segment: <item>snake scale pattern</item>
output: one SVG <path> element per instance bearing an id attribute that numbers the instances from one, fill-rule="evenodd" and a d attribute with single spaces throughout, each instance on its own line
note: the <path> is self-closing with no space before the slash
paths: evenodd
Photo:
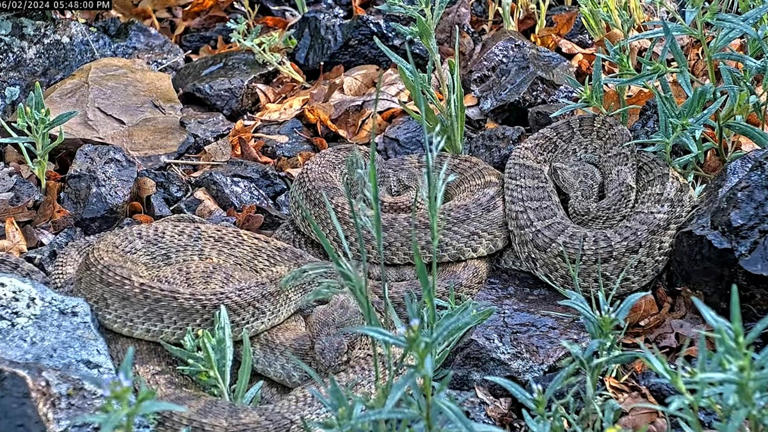
<path id="1" fill-rule="evenodd" d="M 322 417 L 323 409 L 311 394 L 303 376 L 294 374 L 283 351 L 287 350 L 359 391 L 372 390 L 370 349 L 342 331 L 359 316 L 352 301 L 333 298 L 329 304 L 307 304 L 306 299 L 320 280 L 311 278 L 284 288 L 279 282 L 287 273 L 324 258 L 308 219 L 313 219 L 336 249 L 344 246 L 327 206 L 331 206 L 346 237 L 355 235 L 344 185 L 354 191 L 358 172 L 348 157 L 358 151 L 367 161 L 367 150 L 342 144 L 319 153 L 307 163 L 293 184 L 291 199 L 292 223 L 280 229 L 272 238 L 232 228 L 186 220 L 173 220 L 113 230 L 72 244 L 58 259 L 50 280 L 55 289 L 87 298 L 105 329 L 117 356 L 128 344 L 137 346 L 137 370 L 166 399 L 189 407 L 185 413 L 163 413 L 158 430 L 177 431 L 185 427 L 204 432 L 301 430 L 301 420 Z M 440 295 L 454 288 L 470 296 L 486 281 L 490 256 L 506 248 L 501 263 L 532 272 L 565 288 L 572 282 L 566 262 L 578 261 L 580 277 L 585 287 L 594 287 L 598 280 L 615 281 L 623 272 L 622 292 L 637 290 L 654 278 L 664 266 L 675 232 L 694 204 L 690 188 L 662 162 L 627 145 L 628 131 L 607 118 L 582 116 L 559 122 L 535 134 L 513 150 L 503 175 L 474 157 L 440 155 L 435 162 L 454 178 L 447 186 L 441 214 L 441 241 L 438 253 Z M 243 407 L 206 396 L 173 370 L 173 362 L 155 341 L 177 342 L 188 328 L 209 328 L 213 314 L 221 304 L 227 306 L 235 335 L 244 330 L 253 338 L 256 371 L 294 389 L 280 399 L 255 408 Z M 385 257 L 378 257 L 372 238 L 366 237 L 368 261 L 383 264 L 395 299 L 418 289 L 411 267 L 414 241 L 423 256 L 429 256 L 429 225 L 422 195 L 424 157 L 409 156 L 377 163 L 383 216 Z M 373 297 L 380 294 L 378 275 L 370 275 Z"/>

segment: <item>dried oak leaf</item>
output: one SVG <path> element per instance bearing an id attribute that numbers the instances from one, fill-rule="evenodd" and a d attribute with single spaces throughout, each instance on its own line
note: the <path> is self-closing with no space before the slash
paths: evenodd
<path id="1" fill-rule="evenodd" d="M 485 386 L 475 385 L 475 392 L 480 400 L 484 402 L 486 414 L 498 425 L 504 427 L 511 425 L 517 419 L 514 413 L 514 405 L 512 398 L 495 398 Z"/>
<path id="2" fill-rule="evenodd" d="M 5 220 L 5 239 L 0 241 L 0 251 L 9 253 L 17 257 L 18 257 L 27 252 L 27 243 L 21 230 L 16 223 L 15 218 L 10 217 Z"/>
<path id="3" fill-rule="evenodd" d="M 260 214 L 256 213 L 257 205 L 246 205 L 241 213 L 232 208 L 228 209 L 226 213 L 228 217 L 236 217 L 235 225 L 241 229 L 253 232 L 258 232 L 264 221 L 264 216 Z"/>

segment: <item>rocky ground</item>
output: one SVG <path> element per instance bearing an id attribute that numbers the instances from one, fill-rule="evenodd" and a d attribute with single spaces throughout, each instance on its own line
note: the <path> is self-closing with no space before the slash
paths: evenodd
<path id="1" fill-rule="evenodd" d="M 126 225 L 151 222 L 175 214 L 191 214 L 268 235 L 288 218 L 288 190 L 302 164 L 323 148 L 344 142 L 367 143 L 372 125 L 378 127 L 378 152 L 388 158 L 422 151 L 422 127 L 398 107 L 408 96 L 388 58 L 376 46 L 374 38 L 404 54 L 405 41 L 392 25 L 397 19 L 369 6 L 363 15 L 353 15 L 350 1 L 317 0 L 290 26 L 297 43 L 289 55 L 312 87 L 305 93 L 270 66 L 258 63 L 250 52 L 231 49 L 224 21 L 238 10 L 231 8 L 189 19 L 189 28 L 171 38 L 161 15 L 160 31 L 139 21 L 113 18 L 7 14 L 0 17 L 0 110 L 6 119 L 38 80 L 45 90 L 46 102 L 54 114 L 75 109 L 81 114 L 63 127 L 66 140 L 52 155 L 45 195 L 15 146 L 5 145 L 0 170 L 0 214 L 5 222 L 4 250 L 36 268 L 23 275 L 0 274 L 0 413 L 14 413 L 1 431 L 65 430 L 73 419 L 98 405 L 102 394 L 93 381 L 111 378 L 115 371 L 88 305 L 81 299 L 62 296 L 46 288 L 46 278 L 59 252 L 71 241 Z M 759 149 L 728 166 L 710 183 L 695 214 L 678 236 L 667 272 L 653 286 L 652 307 L 632 323 L 639 338 L 674 348 L 701 323 L 682 304 L 688 290 L 699 292 L 710 305 L 726 311 L 731 283 L 738 283 L 749 321 L 768 314 L 768 152 Z M 544 48 L 517 34 L 477 28 L 488 12 L 457 2 L 448 16 L 447 30 L 458 24 L 462 32 L 462 64 L 467 106 L 467 152 L 502 170 L 512 147 L 552 121 L 549 115 L 575 94 L 566 79 L 579 73 L 569 54 Z M 495 306 L 498 312 L 464 338 L 447 363 L 455 392 L 468 397 L 473 418 L 491 423 L 510 420 L 487 414 L 490 399 L 498 403 L 501 393 L 482 379 L 494 374 L 521 382 L 545 379 L 565 353 L 561 340 L 585 341 L 582 324 L 557 305 L 560 295 L 529 274 L 497 271 L 475 299 Z M 280 25 L 293 19 L 279 0 L 263 6 L 265 25 Z M 655 130 L 653 104 L 648 104 L 631 130 L 636 137 L 647 136 Z M 576 24 L 565 37 L 576 45 L 591 46 L 591 38 Z M 375 79 L 383 76 L 382 97 L 374 111 Z M 51 418 L 40 418 L 38 405 L 50 406 Z M 414 47 L 414 60 L 425 62 L 425 52 Z M 578 13 L 563 7 L 550 15 Z"/>

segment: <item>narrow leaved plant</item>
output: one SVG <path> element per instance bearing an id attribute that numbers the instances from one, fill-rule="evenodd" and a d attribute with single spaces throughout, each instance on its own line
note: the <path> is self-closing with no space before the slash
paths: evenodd
<path id="1" fill-rule="evenodd" d="M 64 141 L 62 125 L 79 114 L 75 111 L 65 112 L 52 119 L 50 109 L 46 107 L 42 90 L 40 84 L 36 81 L 35 88 L 29 95 L 25 103 L 19 103 L 16 112 L 16 118 L 11 127 L 0 118 L 0 124 L 11 137 L 0 138 L 0 143 L 13 143 L 19 147 L 26 163 L 40 181 L 41 188 L 44 192 L 46 185 L 46 174 L 50 152 Z M 57 137 L 51 142 L 51 133 L 58 128 Z"/>

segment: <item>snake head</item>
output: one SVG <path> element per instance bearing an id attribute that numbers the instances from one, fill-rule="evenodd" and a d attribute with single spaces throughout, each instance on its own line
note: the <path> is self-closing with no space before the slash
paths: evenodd
<path id="1" fill-rule="evenodd" d="M 348 361 L 349 357 L 348 353 L 350 349 L 349 335 L 337 334 L 337 335 L 322 337 L 315 340 L 314 349 L 315 357 L 320 368 L 326 372 L 338 372 Z"/>

